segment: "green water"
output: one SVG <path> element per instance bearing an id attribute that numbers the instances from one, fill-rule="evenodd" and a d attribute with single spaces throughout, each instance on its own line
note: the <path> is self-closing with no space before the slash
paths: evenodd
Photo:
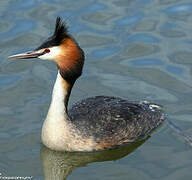
<path id="1" fill-rule="evenodd" d="M 54 63 L 42 61 L 37 59 L 25 61 L 8 60 L 7 56 L 35 48 L 54 31 L 55 17 L 60 16 L 66 20 L 70 30 L 86 53 L 86 61 L 83 74 L 74 87 L 70 100 L 70 104 L 84 98 L 96 95 L 108 95 L 117 96 L 133 100 L 147 100 L 163 105 L 170 119 L 192 137 L 192 77 L 192 32 L 192 2 L 188 0 L 125 0 L 100 1 L 86 0 L 73 1 L 65 0 L 0 0 L 0 51 L 1 55 L 0 62 L 0 176 L 11 176 L 30 177 L 35 180 L 44 179 L 57 180 L 61 179 L 74 180 L 152 180 L 156 179 L 167 180 L 175 180 L 192 179 L 191 147 L 176 133 L 165 124 L 160 128 L 147 141 L 107 152 L 91 153 L 60 153 L 51 151 L 42 146 L 40 137 L 41 127 L 49 106 L 53 84 L 56 77 L 56 67 Z"/>

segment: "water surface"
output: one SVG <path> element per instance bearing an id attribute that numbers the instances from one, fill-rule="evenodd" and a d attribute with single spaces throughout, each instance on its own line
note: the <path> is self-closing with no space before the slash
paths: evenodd
<path id="1" fill-rule="evenodd" d="M 116 152 L 120 159 L 116 158 L 102 159 L 103 156 L 114 156 L 109 153 L 105 155 L 80 155 L 56 154 L 43 148 L 40 138 L 41 127 L 49 106 L 53 84 L 56 77 L 56 67 L 54 63 L 36 60 L 24 61 L 8 60 L 7 56 L 35 48 L 54 31 L 55 17 L 60 16 L 66 20 L 69 26 L 69 31 L 74 35 L 86 54 L 86 61 L 83 76 L 79 79 L 74 87 L 70 101 L 70 104 L 84 98 L 96 95 L 109 95 L 122 97 L 132 100 L 147 100 L 163 105 L 168 117 L 189 134 L 192 135 L 191 111 L 192 107 L 192 51 L 192 2 L 188 0 L 133 0 L 119 0 L 105 1 L 81 0 L 77 1 L 57 0 L 35 0 L 31 1 L 21 0 L 0 0 L 0 51 L 1 55 L 0 62 L 0 160 L 0 173 L 4 176 L 31 176 L 35 179 L 54 178 L 45 174 L 53 164 L 48 164 L 46 169 L 43 159 L 50 158 L 57 159 L 61 155 L 64 159 L 65 168 L 57 164 L 55 170 L 69 174 L 67 180 L 87 180 L 106 179 L 115 180 L 135 179 L 152 180 L 156 179 L 167 180 L 180 180 L 192 178 L 191 147 L 185 143 L 183 139 L 165 125 L 156 132 L 144 143 L 128 155 L 128 150 L 123 149 Z M 67 159 L 71 159 L 75 164 L 69 165 Z"/>

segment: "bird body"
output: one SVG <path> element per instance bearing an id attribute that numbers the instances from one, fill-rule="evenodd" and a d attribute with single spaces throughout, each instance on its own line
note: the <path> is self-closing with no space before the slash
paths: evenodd
<path id="1" fill-rule="evenodd" d="M 57 78 L 53 90 L 52 99 L 50 107 L 42 128 L 42 142 L 48 147 L 54 150 L 79 151 L 85 151 L 102 150 L 115 147 L 127 143 L 136 141 L 148 135 L 163 122 L 164 118 L 164 114 L 163 114 L 160 106 L 143 101 L 139 102 L 135 102 L 122 99 L 118 97 L 98 96 L 85 99 L 76 104 L 68 111 L 68 102 L 73 85 L 82 72 L 84 61 L 84 53 L 78 44 L 68 32 L 64 23 L 62 23 L 61 18 L 57 18 L 54 35 L 49 38 L 39 47 L 35 50 L 27 53 L 10 56 L 12 58 L 20 59 L 31 58 L 36 58 L 52 60 L 56 62 L 58 69 Z"/>
<path id="2" fill-rule="evenodd" d="M 46 120 L 44 122 L 42 130 L 42 141 L 46 146 L 56 150 L 79 151 L 84 151 L 101 150 L 109 148 L 134 141 L 146 136 L 160 124 L 164 118 L 159 106 L 144 101 L 138 102 L 133 102 L 122 99 L 121 98 L 105 96 L 98 96 L 85 99 L 77 103 L 68 111 L 64 103 L 67 95 L 66 89 L 67 83 L 63 79 L 59 72 L 58 73 L 56 81 L 53 91 L 52 99 Z"/>

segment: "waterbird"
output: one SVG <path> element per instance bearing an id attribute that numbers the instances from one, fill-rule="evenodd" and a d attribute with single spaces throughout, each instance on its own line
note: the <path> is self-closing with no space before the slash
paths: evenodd
<path id="1" fill-rule="evenodd" d="M 51 60 L 55 62 L 58 68 L 58 72 L 55 84 L 53 90 L 51 103 L 45 120 L 42 127 L 41 139 L 44 145 L 53 150 L 62 151 L 96 151 L 110 149 L 128 143 L 135 142 L 149 135 L 164 121 L 165 117 L 163 112 L 161 106 L 145 101 L 130 101 L 119 97 L 101 96 L 90 97 L 75 104 L 68 111 L 68 102 L 72 88 L 76 80 L 81 76 L 85 59 L 84 52 L 74 38 L 68 31 L 66 24 L 61 17 L 57 17 L 55 28 L 53 35 L 50 37 L 37 48 L 32 51 L 20 54 L 13 55 L 8 58 L 24 59 L 37 58 L 44 60 Z"/>

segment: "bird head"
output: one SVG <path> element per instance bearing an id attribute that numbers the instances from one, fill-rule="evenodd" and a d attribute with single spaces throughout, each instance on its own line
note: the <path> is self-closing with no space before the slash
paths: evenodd
<path id="1" fill-rule="evenodd" d="M 68 33 L 68 29 L 66 25 L 59 16 L 56 20 L 55 29 L 53 35 L 43 42 L 39 47 L 32 51 L 27 52 L 20 54 L 16 54 L 8 57 L 10 58 L 21 59 L 25 59 L 38 58 L 44 60 L 50 60 L 55 61 L 59 69 L 61 74 L 64 78 L 75 79 L 77 78 L 81 75 L 84 62 L 84 53 L 83 51 L 73 37 Z"/>

